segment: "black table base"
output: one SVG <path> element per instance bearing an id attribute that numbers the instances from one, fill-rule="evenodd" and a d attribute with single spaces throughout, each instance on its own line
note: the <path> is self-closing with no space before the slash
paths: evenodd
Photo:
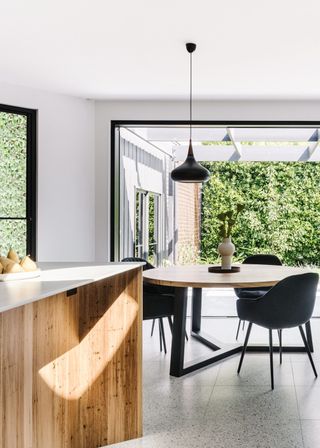
<path id="1" fill-rule="evenodd" d="M 192 299 L 192 325 L 191 336 L 214 351 L 214 355 L 210 357 L 202 357 L 189 362 L 184 363 L 186 321 L 187 305 L 187 296 L 188 288 L 179 287 L 175 289 L 174 317 L 171 354 L 170 375 L 180 377 L 206 366 L 210 365 L 241 352 L 243 345 L 239 343 L 227 344 L 217 340 L 201 331 L 202 288 L 193 288 Z M 259 345 L 248 345 L 247 352 L 269 352 L 269 346 Z M 305 346 L 282 346 L 282 352 L 305 352 Z M 305 324 L 306 330 L 306 334 L 310 349 L 313 351 L 313 346 L 310 322 Z M 279 347 L 274 347 L 274 351 L 279 351 Z"/>

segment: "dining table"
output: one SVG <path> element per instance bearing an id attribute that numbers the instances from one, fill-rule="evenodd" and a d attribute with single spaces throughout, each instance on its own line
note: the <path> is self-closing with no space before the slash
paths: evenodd
<path id="1" fill-rule="evenodd" d="M 269 265 L 246 264 L 236 265 L 239 271 L 223 273 L 219 272 L 209 272 L 208 268 L 213 265 L 198 264 L 196 265 L 176 265 L 165 267 L 161 267 L 144 271 L 143 278 L 145 283 L 173 287 L 175 292 L 170 367 L 170 375 L 180 377 L 194 371 L 232 356 L 241 351 L 243 346 L 240 342 L 228 343 L 223 342 L 201 331 L 202 292 L 203 288 L 244 288 L 273 287 L 280 281 L 289 276 L 302 274 L 311 271 L 305 267 L 296 267 Z M 188 288 L 192 288 L 191 336 L 214 351 L 212 356 L 201 357 L 191 361 L 185 362 L 185 338 L 187 311 Z M 281 349 L 285 352 L 297 352 L 306 351 L 303 346 L 286 345 Z M 256 344 L 248 345 L 247 350 L 259 352 L 270 350 L 268 346 Z M 306 334 L 310 349 L 313 351 L 313 346 L 310 322 L 306 322 Z"/>

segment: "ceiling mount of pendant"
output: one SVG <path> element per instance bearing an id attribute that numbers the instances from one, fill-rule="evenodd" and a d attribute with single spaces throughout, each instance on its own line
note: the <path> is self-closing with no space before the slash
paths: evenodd
<path id="1" fill-rule="evenodd" d="M 210 175 L 209 171 L 195 160 L 192 144 L 192 54 L 196 49 L 196 43 L 186 43 L 186 48 L 190 56 L 190 96 L 189 100 L 190 106 L 190 134 L 189 147 L 187 157 L 185 161 L 171 172 L 171 176 L 172 180 L 179 182 L 190 183 L 200 183 L 205 182 L 209 179 Z"/>
<path id="2" fill-rule="evenodd" d="M 196 49 L 196 44 L 194 43 L 186 43 L 186 48 L 189 53 L 193 53 Z"/>

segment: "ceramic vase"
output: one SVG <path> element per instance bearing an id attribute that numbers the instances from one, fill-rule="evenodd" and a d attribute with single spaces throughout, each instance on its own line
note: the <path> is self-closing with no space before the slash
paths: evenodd
<path id="1" fill-rule="evenodd" d="M 218 251 L 221 257 L 221 268 L 225 270 L 231 270 L 232 262 L 232 257 L 235 251 L 235 247 L 233 243 L 231 241 L 231 237 L 226 237 L 228 238 L 223 238 L 222 242 L 220 243 L 218 247 Z"/>

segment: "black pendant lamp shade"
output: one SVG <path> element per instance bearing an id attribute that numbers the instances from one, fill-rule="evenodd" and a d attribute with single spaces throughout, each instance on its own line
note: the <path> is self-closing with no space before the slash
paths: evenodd
<path id="1" fill-rule="evenodd" d="M 193 152 L 192 143 L 190 139 L 189 144 L 188 154 L 185 161 L 171 172 L 171 176 L 172 180 L 179 182 L 190 183 L 195 183 L 206 182 L 209 178 L 210 174 L 209 171 L 195 160 Z"/>
<path id="2" fill-rule="evenodd" d="M 190 55 L 190 134 L 189 147 L 187 157 L 185 161 L 171 172 L 171 177 L 173 181 L 188 183 L 200 183 L 205 182 L 209 179 L 210 175 L 209 171 L 196 161 L 194 155 L 192 145 L 192 54 L 196 48 L 196 44 L 192 43 L 187 43 L 186 46 L 187 50 Z"/>

